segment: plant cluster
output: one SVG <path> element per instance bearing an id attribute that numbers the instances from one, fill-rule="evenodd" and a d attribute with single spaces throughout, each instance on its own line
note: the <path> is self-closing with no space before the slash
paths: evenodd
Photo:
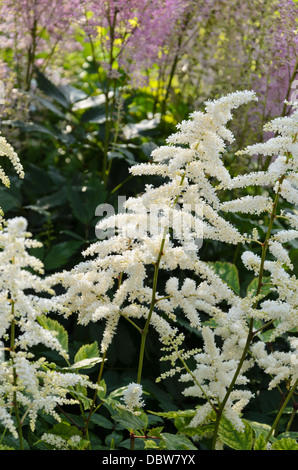
<path id="1" fill-rule="evenodd" d="M 0 449 L 95 450 L 113 449 L 190 450 L 297 450 L 298 320 L 297 312 L 298 164 L 298 106 L 293 87 L 297 72 L 296 3 L 292 1 L 253 1 L 239 7 L 238 2 L 197 2 L 177 0 L 93 0 L 65 2 L 26 0 L 0 2 L 2 51 L 0 72 L 6 92 L 2 104 L 0 148 L 0 195 L 1 217 L 0 246 Z M 120 209 L 121 193 L 126 200 Z M 9 176 L 12 165 L 16 175 Z"/>

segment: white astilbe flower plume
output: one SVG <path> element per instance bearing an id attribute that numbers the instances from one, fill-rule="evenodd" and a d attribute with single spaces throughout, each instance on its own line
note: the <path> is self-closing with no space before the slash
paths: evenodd
<path id="1" fill-rule="evenodd" d="M 216 406 L 223 400 L 232 380 L 243 350 L 242 344 L 239 348 L 239 343 L 235 342 L 235 337 L 231 337 L 225 344 L 221 351 L 216 344 L 215 335 L 213 331 L 207 327 L 202 327 L 202 333 L 204 344 L 204 351 L 194 356 L 196 363 L 196 367 L 192 374 L 187 373 L 181 375 L 180 382 L 193 382 L 193 375 L 195 378 L 195 383 L 184 390 L 185 396 L 203 397 L 208 396 L 209 400 L 206 404 L 198 408 L 195 416 L 192 420 L 191 425 L 195 427 L 201 424 L 204 424 L 206 419 L 212 410 L 212 404 Z M 243 423 L 239 416 L 242 410 L 252 397 L 252 395 L 249 391 L 235 388 L 230 396 L 225 408 L 225 415 L 233 424 L 237 430 L 243 431 Z M 245 385 L 249 380 L 242 374 L 252 365 L 248 361 L 244 363 L 242 373 L 238 377 L 236 385 Z"/>
<path id="2" fill-rule="evenodd" d="M 27 220 L 22 217 L 7 220 L 7 225 L 0 234 L 0 294 L 2 298 L 2 313 L 0 319 L 0 337 L 6 334 L 12 319 L 12 304 L 15 318 L 21 331 L 16 340 L 19 347 L 26 349 L 36 344 L 41 343 L 67 357 L 65 352 L 55 335 L 42 327 L 38 321 L 39 317 L 51 311 L 57 311 L 57 306 L 52 297 L 54 292 L 48 281 L 40 276 L 44 271 L 42 261 L 28 253 L 29 248 L 40 247 L 41 243 L 31 238 L 31 233 L 27 232 Z"/>
<path id="3" fill-rule="evenodd" d="M 218 182 L 226 184 L 230 179 L 229 172 L 225 169 L 222 158 L 226 143 L 233 141 L 234 137 L 225 126 L 232 117 L 232 110 L 257 98 L 254 92 L 246 91 L 233 93 L 221 99 L 206 103 L 206 112 L 194 112 L 188 121 L 181 122 L 176 133 L 168 138 L 167 144 L 152 151 L 153 162 L 133 166 L 130 171 L 135 175 L 159 175 L 167 179 L 159 186 L 147 185 L 141 196 L 129 198 L 124 205 L 126 211 L 103 219 L 97 225 L 97 233 L 100 239 L 83 252 L 89 259 L 79 264 L 72 270 L 55 277 L 66 289 L 64 304 L 77 313 L 79 323 L 84 324 L 105 320 L 106 324 L 101 345 L 102 353 L 107 350 L 116 332 L 119 319 L 124 316 L 136 322 L 145 321 L 151 314 L 151 324 L 161 339 L 169 335 L 175 335 L 175 311 L 180 307 L 192 326 L 200 327 L 200 310 L 210 312 L 224 296 L 232 301 L 234 294 L 214 271 L 199 259 L 199 250 L 202 239 L 220 240 L 232 244 L 242 242 L 244 238 L 237 228 L 218 214 L 220 202 L 215 185 L 210 183 L 210 175 Z M 212 294 L 206 295 L 194 282 L 186 281 L 182 287 L 171 288 L 171 272 L 177 269 L 192 271 L 205 280 L 206 275 Z M 169 279 L 169 283 L 158 287 L 154 300 L 150 273 L 158 259 L 159 267 Z M 268 207 L 268 201 L 261 200 L 261 205 Z M 107 233 L 114 234 L 105 239 Z"/>
<path id="4" fill-rule="evenodd" d="M 7 156 L 10 161 L 19 177 L 23 179 L 24 175 L 23 167 L 17 154 L 12 147 L 3 136 L 0 135 L 0 157 Z M 0 164 L 0 180 L 6 187 L 10 188 L 10 180 Z M 0 228 L 3 221 L 3 212 L 0 207 Z"/>
<path id="5" fill-rule="evenodd" d="M 27 230 L 27 220 L 22 217 L 17 217 L 9 220 L 0 235 L 0 294 L 1 304 L 0 327 L 0 337 L 1 343 L 6 344 L 10 336 L 12 324 L 18 328 L 13 336 L 13 346 L 8 347 L 0 364 L 0 421 L 16 438 L 18 435 L 14 421 L 11 416 L 11 404 L 17 400 L 18 404 L 28 415 L 31 428 L 33 431 L 39 411 L 53 415 L 56 419 L 60 419 L 56 409 L 57 405 L 78 403 L 68 396 L 71 387 L 78 385 L 93 387 L 87 378 L 75 373 L 61 373 L 52 369 L 48 366 L 44 357 L 35 360 L 31 347 L 42 344 L 50 350 L 56 351 L 67 361 L 68 355 L 65 345 L 61 343 L 55 331 L 43 326 L 43 320 L 52 311 L 58 312 L 59 308 L 49 279 L 42 278 L 43 268 L 41 261 L 28 253 L 29 248 L 39 247 L 40 243 L 32 239 L 30 234 Z M 63 308 L 59 313 L 65 313 Z"/>
<path id="6" fill-rule="evenodd" d="M 136 383 L 130 383 L 126 388 L 123 393 L 123 400 L 125 409 L 133 413 L 138 413 L 138 409 L 143 407 L 145 403 L 144 402 L 142 398 L 143 391 L 141 385 Z"/>
<path id="7" fill-rule="evenodd" d="M 293 205 L 298 201 L 297 178 L 297 108 L 288 118 L 276 119 L 266 128 L 279 134 L 263 143 L 252 145 L 237 153 L 240 159 L 243 153 L 250 155 L 260 154 L 272 158 L 267 170 L 232 177 L 224 164 L 223 157 L 227 143 L 233 142 L 234 138 L 227 125 L 235 108 L 257 98 L 253 91 L 231 93 L 223 98 L 205 103 L 205 111 L 195 112 L 186 120 L 177 126 L 177 131 L 167 139 L 167 144 L 157 148 L 152 152 L 152 162 L 133 166 L 131 170 L 133 175 L 157 175 L 165 181 L 158 186 L 146 185 L 141 196 L 128 198 L 124 207 L 126 211 L 103 219 L 97 225 L 98 241 L 85 250 L 86 260 L 67 272 L 56 275 L 55 280 L 64 286 L 66 292 L 56 301 L 78 315 L 78 321 L 84 325 L 104 320 L 105 326 L 101 344 L 101 352 L 107 351 L 117 331 L 119 319 L 124 318 L 142 331 L 142 325 L 149 320 L 164 345 L 172 345 L 173 351 L 167 357 L 174 367 L 173 372 L 164 373 L 162 378 L 180 372 L 182 381 L 191 383 L 184 393 L 207 401 L 199 408 L 192 422 L 193 427 L 209 420 L 211 414 L 227 396 L 224 414 L 239 432 L 243 430 L 242 411 L 253 395 L 247 387 L 246 372 L 257 362 L 261 368 L 265 363 L 257 357 L 258 349 L 254 349 L 255 355 L 247 360 L 242 357 L 243 351 L 248 351 L 247 342 L 252 336 L 248 326 L 256 319 L 258 325 L 267 322 L 274 325 L 272 338 L 297 327 L 297 280 L 289 271 L 294 266 L 283 244 L 295 241 L 298 228 L 298 216 Z M 205 239 L 237 246 L 244 266 L 255 279 L 242 298 L 243 285 L 236 289 L 232 281 L 220 276 L 213 265 L 200 259 L 200 250 Z M 204 350 L 195 354 L 186 351 L 179 355 L 181 336 L 177 326 L 187 321 L 188 326 L 202 333 Z M 245 233 L 231 221 L 239 219 L 238 213 L 244 214 L 252 226 L 251 233 Z M 175 363 L 187 360 L 192 355 L 197 366 L 192 373 L 185 365 Z M 288 211 L 278 213 L 279 198 L 287 202 Z M 282 230 L 271 231 L 277 217 L 281 218 Z M 264 275 L 269 278 L 270 290 L 262 291 Z M 230 393 L 229 387 L 237 371 L 235 386 Z M 207 315 L 213 330 L 204 324 Z M 255 193 L 247 189 L 252 186 L 260 187 Z M 222 202 L 222 189 L 228 195 Z M 279 297 L 263 299 L 272 294 Z M 286 372 L 278 377 L 286 378 Z"/>

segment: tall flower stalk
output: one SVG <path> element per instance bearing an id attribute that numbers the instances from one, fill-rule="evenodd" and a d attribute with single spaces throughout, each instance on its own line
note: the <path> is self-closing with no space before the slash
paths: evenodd
<path id="1" fill-rule="evenodd" d="M 79 404 L 78 400 L 73 398 L 76 386 L 89 387 L 94 387 L 85 376 L 79 374 L 75 371 L 59 371 L 52 368 L 45 357 L 35 357 L 34 346 L 42 344 L 47 348 L 57 352 L 63 359 L 68 360 L 68 354 L 58 332 L 47 323 L 46 318 L 49 312 L 57 310 L 55 294 L 47 279 L 42 279 L 43 267 L 41 261 L 28 253 L 30 249 L 39 247 L 40 243 L 31 238 L 31 234 L 27 232 L 27 222 L 23 217 L 9 219 L 0 235 L 0 288 L 1 306 L 0 337 L 3 344 L 5 353 L 0 365 L 0 422 L 7 429 L 19 440 L 19 449 L 24 449 L 23 429 L 25 417 L 29 419 L 31 431 L 35 429 L 37 417 L 39 412 L 50 414 L 59 421 L 60 417 L 55 407 L 65 404 Z M 11 414 L 12 410 L 16 420 L 16 426 Z"/>

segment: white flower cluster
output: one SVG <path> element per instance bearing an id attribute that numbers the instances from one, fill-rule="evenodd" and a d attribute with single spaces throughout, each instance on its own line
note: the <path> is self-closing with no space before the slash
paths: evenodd
<path id="1" fill-rule="evenodd" d="M 17 154 L 14 150 L 12 146 L 8 143 L 6 139 L 0 135 L 0 156 L 7 156 L 12 164 L 16 172 L 20 178 L 24 179 L 24 174 L 23 167 Z M 0 164 L 0 180 L 6 187 L 10 187 L 10 180 Z M 0 229 L 3 222 L 3 212 L 0 207 Z"/>
<path id="2" fill-rule="evenodd" d="M 191 375 L 188 373 L 181 375 L 180 381 L 188 383 L 195 377 L 196 381 L 193 385 L 187 387 L 183 393 L 187 396 L 191 396 L 201 398 L 207 395 L 210 401 L 206 402 L 206 404 L 196 409 L 196 414 L 190 425 L 194 427 L 204 424 L 212 411 L 212 404 L 216 407 L 224 398 L 233 378 L 236 369 L 243 350 L 243 345 L 237 341 L 237 335 L 232 335 L 226 339 L 221 350 L 216 343 L 215 334 L 211 329 L 205 326 L 201 329 L 204 342 L 204 351 L 194 356 L 196 363 L 196 368 Z M 243 431 L 244 428 L 243 423 L 239 416 L 243 409 L 252 397 L 251 391 L 234 387 L 225 407 L 225 415 L 239 432 Z M 251 366 L 251 361 L 245 361 L 242 369 L 242 373 L 237 378 L 236 385 L 241 386 L 246 385 L 248 381 L 244 374 Z"/>
<path id="3" fill-rule="evenodd" d="M 47 444 L 54 450 L 64 451 L 67 450 L 78 450 L 80 445 L 81 445 L 82 439 L 79 435 L 73 435 L 68 438 L 65 438 L 61 436 L 48 432 L 50 433 L 45 433 L 41 436 L 41 440 Z"/>
<path id="4" fill-rule="evenodd" d="M 1 304 L 0 327 L 0 338 L 4 345 L 8 343 L 4 356 L 4 360 L 0 362 L 0 421 L 14 436 L 18 435 L 11 414 L 11 409 L 16 394 L 17 405 L 22 407 L 28 415 L 32 430 L 34 428 L 38 412 L 42 411 L 60 419 L 55 410 L 58 404 L 78 403 L 67 396 L 71 387 L 78 385 L 91 386 L 86 377 L 71 373 L 61 373 L 48 367 L 45 358 L 35 359 L 31 351 L 32 346 L 43 344 L 48 348 L 56 351 L 67 360 L 67 354 L 54 332 L 44 328 L 38 321 L 39 317 L 53 311 L 57 312 L 58 307 L 49 280 L 41 278 L 39 274 L 43 272 L 42 262 L 28 253 L 29 249 L 41 245 L 31 238 L 31 234 L 27 232 L 27 222 L 22 216 L 9 220 L 0 235 L 0 292 Z M 17 327 L 17 332 L 14 336 L 13 346 L 9 341 L 11 326 L 13 322 Z"/>
<path id="5" fill-rule="evenodd" d="M 19 158 L 17 154 L 14 150 L 12 146 L 8 143 L 4 137 L 0 136 L 0 156 L 7 156 L 11 162 L 15 170 L 19 176 L 20 178 L 24 178 L 24 173 L 22 165 Z M 5 186 L 8 187 L 10 186 L 10 181 L 8 177 L 5 173 L 2 167 L 0 165 L 0 179 Z"/>
<path id="6" fill-rule="evenodd" d="M 156 174 L 166 177 L 165 183 L 157 187 L 147 186 L 141 196 L 128 199 L 125 205 L 127 212 L 114 215 L 102 220 L 97 227 L 102 230 L 116 227 L 118 233 L 113 237 L 95 242 L 83 254 L 93 258 L 78 265 L 71 271 L 56 276 L 66 289 L 64 304 L 78 314 L 78 321 L 83 324 L 105 319 L 106 325 L 101 346 L 102 352 L 107 350 L 115 334 L 118 322 L 121 316 L 137 321 L 148 317 L 152 300 L 152 286 L 148 274 L 159 258 L 159 269 L 169 274 L 169 282 L 156 293 L 155 304 L 150 322 L 161 338 L 175 334 L 174 313 L 179 303 L 192 325 L 199 326 L 199 309 L 204 305 L 208 311 L 213 309 L 218 301 L 231 296 L 231 292 L 227 293 L 227 286 L 208 266 L 199 259 L 198 238 L 226 241 L 235 245 L 245 239 L 239 230 L 219 215 L 220 201 L 210 180 L 210 176 L 225 184 L 231 179 L 222 162 L 222 153 L 225 148 L 224 138 L 233 141 L 233 134 L 224 126 L 231 118 L 231 110 L 256 98 L 252 91 L 234 93 L 216 101 L 206 103 L 206 113 L 193 113 L 190 120 L 179 125 L 179 131 L 168 139 L 168 145 L 157 148 L 152 152 L 153 163 L 136 165 L 132 169 L 133 174 Z M 170 273 L 176 269 L 193 271 L 203 277 L 208 273 L 214 281 L 203 284 L 197 288 L 192 280 L 187 280 L 179 292 Z M 158 217 L 151 217 L 156 208 L 160 210 Z M 182 148 L 186 143 L 190 148 Z M 177 210 L 177 203 L 182 208 Z"/>
<path id="7" fill-rule="evenodd" d="M 32 239 L 30 234 L 27 230 L 27 221 L 21 216 L 7 221 L 7 225 L 0 234 L 0 293 L 2 301 L 2 313 L 0 319 L 0 338 L 6 335 L 13 318 L 18 324 L 20 333 L 16 339 L 16 346 L 24 350 L 36 344 L 41 343 L 52 349 L 56 349 L 61 355 L 65 354 L 57 338 L 38 323 L 38 317 L 50 311 L 57 311 L 57 306 L 51 297 L 54 293 L 49 282 L 40 276 L 43 272 L 43 264 L 39 259 L 29 254 L 30 248 L 41 247 L 40 243 Z"/>
<path id="8" fill-rule="evenodd" d="M 273 324 L 271 339 L 297 327 L 297 278 L 289 273 L 293 266 L 284 244 L 290 243 L 296 238 L 298 230 L 298 217 L 292 205 L 298 201 L 297 193 L 298 133 L 297 109 L 288 117 L 275 120 L 266 128 L 280 134 L 266 142 L 250 146 L 237 154 L 275 156 L 267 170 L 231 177 L 223 162 L 222 156 L 226 149 L 226 142 L 231 143 L 234 138 L 227 125 L 232 116 L 232 110 L 257 98 L 253 92 L 245 91 L 230 94 L 218 100 L 207 102 L 205 112 L 197 112 L 178 126 L 178 131 L 168 138 L 167 145 L 153 150 L 153 163 L 136 165 L 131 170 L 134 175 L 158 175 L 165 178 L 165 182 L 159 186 L 146 185 L 143 195 L 128 199 L 125 206 L 126 212 L 103 219 L 97 226 L 101 231 L 117 228 L 115 236 L 94 243 L 83 253 L 88 258 L 68 272 L 60 273 L 51 277 L 51 283 L 61 283 L 65 290 L 64 294 L 54 299 L 57 310 L 76 313 L 80 324 L 95 323 L 102 320 L 106 321 L 101 346 L 102 353 L 107 351 L 115 335 L 120 317 L 126 318 L 140 330 L 148 318 L 164 344 L 177 340 L 181 345 L 181 338 L 177 326 L 177 315 L 184 315 L 190 327 L 198 329 L 203 338 L 203 351 L 195 354 L 196 368 L 192 373 L 181 372 L 181 380 L 194 382 L 184 390 L 186 395 L 209 399 L 198 411 L 193 421 L 194 426 L 205 421 L 214 407 L 221 403 L 227 392 L 245 350 L 249 333 L 248 323 L 254 318 L 263 325 Z M 245 267 L 254 274 L 258 283 L 257 296 L 252 291 L 245 297 L 236 294 L 208 263 L 200 259 L 198 239 L 204 238 L 244 247 L 241 259 Z M 268 373 L 277 377 L 276 382 L 295 379 L 296 371 L 292 353 L 284 356 L 275 353 L 269 361 L 261 347 L 254 346 L 251 359 L 243 361 L 242 368 L 226 403 L 225 414 L 238 430 L 242 429 L 241 412 L 253 395 L 245 388 L 247 381 L 245 374 L 255 362 Z M 230 222 L 232 212 L 248 215 L 257 221 L 263 218 L 269 221 L 267 234 L 263 242 L 256 226 L 250 234 L 243 233 Z M 130 384 L 124 397 L 126 404 L 131 410 L 142 405 L 140 385 Z M 263 298 L 262 287 L 263 275 L 270 278 L 271 298 Z M 263 193 L 239 195 L 239 189 L 246 191 L 249 186 L 267 187 Z M 277 217 L 289 225 L 273 232 L 272 227 Z M 278 213 L 277 204 L 281 198 L 287 203 L 288 211 Z M 221 190 L 230 191 L 231 198 L 221 201 Z M 256 244 L 260 251 L 248 250 L 247 243 Z M 48 300 L 36 301 L 36 306 L 46 307 Z M 207 314 L 213 329 L 203 324 Z M 180 355 L 172 353 L 173 363 Z M 157 271 L 163 271 L 157 283 Z M 260 336 L 255 335 L 259 343 L 263 344 Z M 31 344 L 25 334 L 25 344 Z M 233 200 L 233 190 L 238 196 Z M 177 270 L 185 276 L 176 275 Z"/>
<path id="9" fill-rule="evenodd" d="M 144 402 L 142 398 L 142 394 L 143 392 L 142 387 L 140 384 L 134 383 L 130 383 L 126 388 L 123 393 L 123 398 L 125 409 L 133 413 L 137 413 L 139 408 L 141 408 L 144 406 Z"/>

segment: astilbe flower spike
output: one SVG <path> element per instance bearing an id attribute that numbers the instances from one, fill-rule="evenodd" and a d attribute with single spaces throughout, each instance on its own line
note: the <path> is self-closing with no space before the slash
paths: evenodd
<path id="1" fill-rule="evenodd" d="M 64 304 L 78 314 L 78 321 L 83 324 L 105 320 L 106 324 L 101 344 L 102 352 L 107 350 L 114 336 L 121 316 L 135 321 L 150 318 L 151 325 L 157 330 L 160 338 L 175 335 L 175 309 L 180 306 L 192 326 L 199 327 L 201 321 L 197 310 L 204 305 L 211 311 L 215 304 L 225 298 L 233 298 L 232 292 L 211 269 L 208 265 L 199 260 L 198 233 L 214 240 L 224 240 L 235 245 L 243 240 L 243 235 L 217 213 L 220 202 L 206 175 L 210 173 L 221 181 L 225 181 L 230 177 L 221 160 L 221 155 L 225 148 L 224 139 L 232 140 L 233 136 L 224 125 L 232 118 L 231 110 L 256 98 L 253 92 L 246 91 L 232 94 L 217 101 L 206 103 L 206 113 L 193 113 L 190 120 L 181 124 L 177 133 L 168 139 L 169 145 L 153 150 L 153 163 L 136 165 L 132 170 L 133 174 L 158 174 L 167 178 L 166 182 L 158 187 L 147 186 L 142 196 L 128 199 L 125 204 L 126 212 L 102 220 L 96 227 L 104 232 L 109 229 L 115 230 L 115 235 L 92 244 L 83 254 L 92 258 L 81 263 L 69 272 L 56 275 L 57 282 L 61 282 L 66 289 Z M 160 256 L 160 270 L 169 274 L 169 278 L 164 287 L 155 293 L 154 308 L 152 308 L 152 288 L 148 282 L 148 272 Z M 187 278 L 183 285 L 178 287 L 178 280 L 170 274 L 176 269 L 192 270 L 204 278 L 210 277 L 212 282 L 197 286 L 193 280 Z M 195 208 L 203 208 L 204 220 L 200 219 L 201 211 L 194 215 Z M 188 144 L 188 148 L 181 148 L 180 143 Z M 177 208 L 177 201 L 183 209 Z"/>
<path id="2" fill-rule="evenodd" d="M 152 151 L 152 163 L 135 165 L 131 170 L 134 175 L 158 175 L 165 178 L 165 182 L 159 186 L 146 185 L 143 195 L 127 199 L 125 206 L 127 211 L 101 220 L 97 226 L 101 231 L 114 230 L 114 236 L 92 244 L 83 254 L 92 258 L 77 265 L 73 270 L 59 274 L 55 278 L 67 289 L 60 301 L 78 315 L 78 321 L 83 324 L 105 320 L 106 324 L 101 344 L 102 352 L 106 352 L 115 335 L 120 317 L 124 317 L 142 333 L 143 329 L 138 326 L 142 320 L 157 330 L 161 342 L 165 344 L 173 369 L 163 373 L 164 377 L 179 372 L 182 382 L 194 382 L 185 389 L 185 394 L 206 400 L 206 404 L 197 408 L 191 425 L 196 426 L 208 422 L 213 412 L 217 417 L 214 438 L 218 446 L 217 433 L 219 418 L 223 412 L 239 432 L 245 428 L 240 415 L 253 395 L 248 386 L 247 372 L 255 363 L 273 376 L 272 385 L 288 379 L 294 387 L 297 375 L 296 361 L 291 360 L 296 355 L 295 344 L 290 345 L 295 352 L 269 355 L 262 346 L 262 336 L 253 332 L 254 319 L 265 327 L 277 321 L 271 333 L 271 340 L 297 326 L 297 278 L 288 272 L 294 267 L 283 245 L 297 237 L 298 221 L 295 209 L 278 213 L 278 202 L 282 197 L 290 206 L 297 203 L 297 106 L 293 103 L 293 112 L 290 116 L 274 120 L 265 127 L 278 135 L 264 143 L 252 145 L 238 152 L 239 159 L 243 153 L 269 155 L 274 157 L 266 171 L 253 172 L 232 177 L 223 163 L 222 156 L 226 149 L 226 142 L 231 143 L 235 137 L 227 127 L 233 109 L 256 99 L 254 92 L 245 91 L 233 93 L 217 100 L 206 102 L 205 112 L 194 112 L 189 119 L 177 126 L 177 131 L 167 139 L 167 144 Z M 201 238 L 214 240 L 227 244 L 243 246 L 241 258 L 245 267 L 254 273 L 257 283 L 256 292 L 250 291 L 243 297 L 232 290 L 213 269 L 212 265 L 200 259 Z M 184 314 L 191 327 L 199 330 L 203 338 L 203 350 L 188 352 L 181 348 L 183 339 L 177 327 L 177 315 Z M 264 242 L 255 226 L 250 233 L 243 233 L 230 221 L 233 213 L 248 214 L 256 219 L 263 216 L 269 222 Z M 279 297 L 265 299 L 261 289 L 264 275 L 270 276 L 271 292 Z M 271 232 L 277 216 L 289 223 L 289 228 Z M 247 195 L 247 186 L 266 187 L 266 194 Z M 194 356 L 197 365 L 193 372 L 187 367 L 187 358 Z M 230 201 L 220 199 L 222 189 L 231 193 Z M 261 254 L 247 248 L 248 243 L 261 248 Z M 212 328 L 201 319 L 204 312 L 212 322 Z M 153 285 L 149 282 L 151 265 L 155 267 Z M 163 271 L 165 280 L 157 282 L 157 271 Z M 186 273 L 183 280 L 173 274 L 175 270 Z M 253 337 L 257 341 L 247 356 Z M 237 196 L 233 198 L 235 188 Z M 239 196 L 239 190 L 245 193 Z"/>
<path id="3" fill-rule="evenodd" d="M 23 167 L 17 154 L 11 145 L 7 142 L 6 138 L 0 135 L 0 157 L 7 156 L 10 161 L 19 177 L 22 179 L 24 178 L 24 172 Z M 10 180 L 0 164 L 0 180 L 6 187 L 10 187 Z M 3 212 L 0 207 L 0 225 L 3 221 Z"/>
<path id="4" fill-rule="evenodd" d="M 15 407 L 22 408 L 29 418 L 31 429 L 34 429 L 39 411 L 53 415 L 57 420 L 61 420 L 56 410 L 57 405 L 78 403 L 68 396 L 70 389 L 78 385 L 94 387 L 87 378 L 76 373 L 53 371 L 43 356 L 36 359 L 31 348 L 41 344 L 50 350 L 56 351 L 62 357 L 67 360 L 68 354 L 55 332 L 43 327 L 39 320 L 59 308 L 55 300 L 55 293 L 48 279 L 44 279 L 39 275 L 43 273 L 43 265 L 40 260 L 29 254 L 29 250 L 40 246 L 40 243 L 32 239 L 30 234 L 27 230 L 27 221 L 22 217 L 17 217 L 9 220 L 0 235 L 0 297 L 1 301 L 0 334 L 1 344 L 4 348 L 4 356 L 0 364 L 0 422 L 16 437 L 20 437 L 11 414 L 12 403 Z"/>

